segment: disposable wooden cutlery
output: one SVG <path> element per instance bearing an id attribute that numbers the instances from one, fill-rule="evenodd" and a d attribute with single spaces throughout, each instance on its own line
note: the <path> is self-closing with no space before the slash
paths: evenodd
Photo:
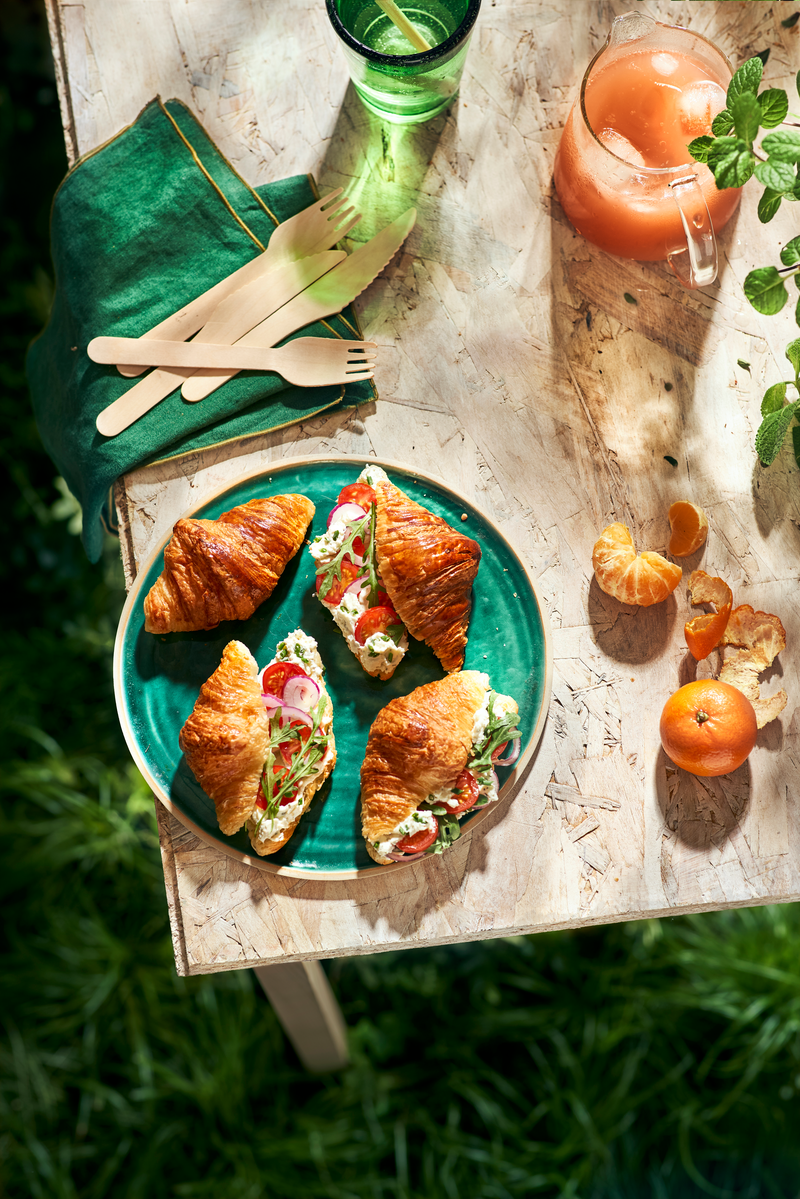
<path id="1" fill-rule="evenodd" d="M 194 367 L 200 365 L 276 371 L 289 382 L 299 386 L 315 387 L 367 379 L 373 376 L 372 364 L 376 353 L 375 343 L 311 337 L 298 338 L 278 349 L 208 344 L 196 341 L 184 342 L 108 337 L 97 337 L 88 344 L 87 353 L 95 362 L 112 363 L 120 359 L 144 366 L 157 364 L 172 367 Z M 126 408 L 125 400 L 137 389 L 133 388 L 104 410 L 97 419 L 97 430 L 106 437 L 115 436 L 139 417 L 135 405 Z"/>
<path id="2" fill-rule="evenodd" d="M 344 208 L 347 198 L 339 187 L 295 216 L 280 223 L 273 232 L 266 250 L 141 336 L 150 338 L 184 340 L 197 333 L 210 318 L 219 304 L 234 291 L 271 271 L 283 262 L 303 258 L 329 249 L 346 236 L 361 218 L 361 213 L 354 213 L 354 205 Z M 117 368 L 124 376 L 133 377 L 141 373 L 143 368 L 121 363 Z M 170 390 L 177 385 L 174 381 Z"/>

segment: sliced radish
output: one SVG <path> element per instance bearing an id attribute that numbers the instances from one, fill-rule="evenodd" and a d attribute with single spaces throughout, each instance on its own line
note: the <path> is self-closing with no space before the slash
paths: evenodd
<path id="1" fill-rule="evenodd" d="M 492 759 L 495 765 L 505 766 L 513 764 L 519 757 L 521 746 L 521 738 L 518 737 L 513 740 L 511 745 L 511 749 L 507 757 L 503 758 L 497 757 Z"/>
<path id="2" fill-rule="evenodd" d="M 332 509 L 328 517 L 327 526 L 329 529 L 334 520 L 341 522 L 347 523 L 364 520 L 368 515 L 366 511 L 357 504 L 347 503 L 339 504 Z"/>
<path id="3" fill-rule="evenodd" d="M 313 729 L 313 722 L 309 714 L 301 708 L 287 705 L 285 703 L 281 703 L 282 710 L 281 715 L 281 726 L 282 728 L 294 721 L 301 723 Z"/>
<path id="4" fill-rule="evenodd" d="M 345 594 L 355 594 L 359 595 L 364 586 L 368 583 L 368 576 L 366 575 L 357 579 L 348 586 L 345 590 Z"/>
<path id="5" fill-rule="evenodd" d="M 281 707 L 283 703 L 282 699 L 270 693 L 262 693 L 261 697 L 265 707 L 269 711 Z"/>
<path id="6" fill-rule="evenodd" d="M 295 677 L 288 680 L 284 688 L 283 702 L 286 706 L 299 708 L 306 712 L 310 712 L 320 699 L 320 688 L 316 682 L 310 678 Z"/>
<path id="7" fill-rule="evenodd" d="M 426 856 L 426 850 L 415 854 L 395 853 L 391 852 L 385 855 L 386 857 L 395 862 L 410 862 L 418 860 Z"/>

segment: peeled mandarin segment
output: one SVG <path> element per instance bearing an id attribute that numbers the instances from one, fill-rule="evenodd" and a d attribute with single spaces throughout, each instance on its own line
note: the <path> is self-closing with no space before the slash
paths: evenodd
<path id="1" fill-rule="evenodd" d="M 668 517 L 671 530 L 669 553 L 676 557 L 687 556 L 696 551 L 706 540 L 709 528 L 707 519 L 702 509 L 688 501 L 676 501 L 669 509 Z"/>
<path id="2" fill-rule="evenodd" d="M 595 544 L 593 552 L 593 565 L 598 584 L 603 591 L 624 603 L 641 606 L 648 606 L 663 601 L 674 590 L 681 578 L 681 569 L 658 554 L 646 551 L 637 556 L 629 529 L 621 523 L 615 523 L 605 529 Z"/>
<path id="3" fill-rule="evenodd" d="M 684 630 L 687 647 L 694 658 L 699 661 L 707 657 L 710 652 L 720 643 L 725 632 L 731 612 L 731 603 L 729 602 L 720 609 L 718 613 L 700 615 L 685 624 Z"/>

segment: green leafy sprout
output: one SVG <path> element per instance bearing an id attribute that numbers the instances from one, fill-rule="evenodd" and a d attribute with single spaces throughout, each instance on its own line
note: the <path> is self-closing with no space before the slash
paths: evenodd
<path id="1" fill-rule="evenodd" d="M 784 201 L 800 201 L 800 120 L 787 121 L 789 106 L 785 90 L 771 87 L 759 93 L 764 64 L 762 57 L 753 57 L 734 73 L 727 91 L 726 108 L 712 120 L 712 135 L 695 138 L 687 147 L 696 161 L 707 163 L 714 176 L 718 190 L 743 186 L 752 176 L 764 186 L 757 213 L 762 224 L 771 221 Z M 800 339 L 787 346 L 786 355 L 795 370 L 794 380 L 779 382 L 769 387 L 762 400 L 762 422 L 756 435 L 755 450 L 764 466 L 773 462 L 794 419 L 800 420 L 800 400 L 787 401 L 787 388 L 792 387 L 799 393 Z M 744 280 L 744 292 L 751 305 L 763 315 L 775 315 L 783 309 L 790 297 L 786 282 L 792 278 L 800 291 L 800 236 L 794 236 L 780 251 L 781 266 L 770 265 L 751 270 Z M 794 425 L 792 432 L 795 457 L 800 466 L 800 425 Z M 774 130 L 762 138 L 759 150 L 754 145 L 761 130 Z M 795 306 L 795 321 L 800 327 L 800 295 Z M 800 71 L 794 80 L 800 96 Z"/>

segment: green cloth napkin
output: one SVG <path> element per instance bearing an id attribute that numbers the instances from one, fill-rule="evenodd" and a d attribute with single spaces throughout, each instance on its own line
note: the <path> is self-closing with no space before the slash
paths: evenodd
<path id="1" fill-rule="evenodd" d="M 98 413 L 139 381 L 120 376 L 115 367 L 96 364 L 86 354 L 87 343 L 97 335 L 138 336 L 261 252 L 278 223 L 313 203 L 317 193 L 310 176 L 297 176 L 252 189 L 240 178 L 182 102 L 156 99 L 144 109 L 135 122 L 107 143 L 78 161 L 63 181 L 52 204 L 51 233 L 56 290 L 48 325 L 28 351 L 27 370 L 36 418 L 45 447 L 83 509 L 83 542 L 90 560 L 99 560 L 111 486 L 120 475 L 140 465 L 288 425 L 335 406 L 351 406 L 377 398 L 370 381 L 317 389 L 294 387 L 276 376 L 244 371 L 197 405 L 182 400 L 178 389 L 116 438 L 104 438 L 94 427 Z M 354 313 L 347 308 L 342 315 L 306 328 L 301 333 L 322 336 L 361 336 Z"/>

